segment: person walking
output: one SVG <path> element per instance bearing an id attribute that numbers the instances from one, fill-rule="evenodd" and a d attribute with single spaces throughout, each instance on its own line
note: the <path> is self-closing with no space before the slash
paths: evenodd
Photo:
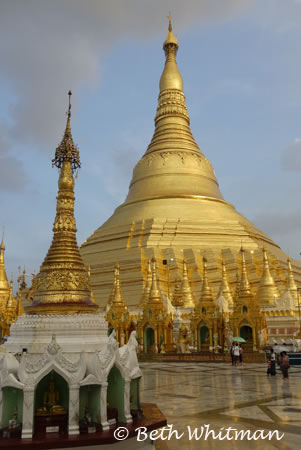
<path id="1" fill-rule="evenodd" d="M 273 348 L 270 351 L 270 356 L 269 354 L 270 362 L 270 372 L 271 376 L 275 376 L 276 374 L 276 356 L 274 351 Z"/>
<path id="2" fill-rule="evenodd" d="M 230 349 L 231 360 L 232 362 L 232 366 L 234 366 L 234 352 L 233 354 L 234 350 L 234 345 L 232 342 Z"/>
<path id="3" fill-rule="evenodd" d="M 286 351 L 284 351 L 280 353 L 280 359 L 279 361 L 281 370 L 283 375 L 283 379 L 288 379 L 288 369 L 290 368 L 289 359 L 289 358 Z"/>
<path id="4" fill-rule="evenodd" d="M 234 360 L 234 365 L 237 366 L 239 361 L 240 352 L 239 347 L 237 343 L 236 342 L 233 350 Z"/>
<path id="5" fill-rule="evenodd" d="M 241 345 L 239 347 L 239 358 L 240 366 L 242 366 L 243 358 L 243 349 Z"/>

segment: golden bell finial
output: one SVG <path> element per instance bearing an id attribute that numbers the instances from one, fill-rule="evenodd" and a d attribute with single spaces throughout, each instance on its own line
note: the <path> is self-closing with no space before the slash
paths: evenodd
<path id="1" fill-rule="evenodd" d="M 68 93 L 69 98 L 68 102 L 67 121 L 65 130 L 63 138 L 60 144 L 56 150 L 54 159 L 52 161 L 52 166 L 56 166 L 60 169 L 62 168 L 65 161 L 69 161 L 71 165 L 72 173 L 74 173 L 77 169 L 81 167 L 79 152 L 78 147 L 74 144 L 72 136 L 70 123 L 71 113 L 71 97 L 72 93 L 70 89 Z"/>

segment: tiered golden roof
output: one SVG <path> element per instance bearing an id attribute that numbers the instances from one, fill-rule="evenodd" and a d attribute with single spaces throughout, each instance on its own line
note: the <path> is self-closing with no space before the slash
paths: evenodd
<path id="1" fill-rule="evenodd" d="M 76 239 L 76 225 L 74 215 L 74 171 L 80 167 L 79 151 L 73 141 L 70 123 L 71 114 L 70 91 L 69 93 L 69 107 L 66 126 L 63 138 L 55 153 L 55 157 L 52 162 L 54 166 L 58 167 L 60 172 L 58 184 L 58 191 L 55 221 L 53 227 L 53 240 L 38 275 L 34 277 L 33 282 L 34 295 L 32 305 L 26 307 L 26 312 L 32 314 L 52 314 L 91 313 L 98 309 L 91 296 L 88 271 L 85 266 L 80 255 Z"/>

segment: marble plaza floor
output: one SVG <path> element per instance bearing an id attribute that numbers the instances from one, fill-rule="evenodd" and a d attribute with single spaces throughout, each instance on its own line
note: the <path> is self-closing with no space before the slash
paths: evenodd
<path id="1" fill-rule="evenodd" d="M 289 372 L 289 379 L 284 381 L 278 368 L 276 377 L 267 377 L 265 364 L 246 364 L 242 367 L 233 367 L 228 363 L 140 363 L 143 374 L 141 386 L 141 401 L 156 403 L 166 417 L 169 424 L 179 433 L 185 433 L 181 439 L 161 440 L 155 440 L 155 446 L 156 450 L 199 449 L 281 449 L 301 449 L 301 368 L 292 367 Z M 266 439 L 250 440 L 215 440 L 210 437 L 206 440 L 189 439 L 189 432 L 187 426 L 192 432 L 196 427 L 200 431 L 205 424 L 210 424 L 210 430 L 214 430 L 216 435 L 224 427 L 231 427 L 240 430 L 250 430 L 251 435 L 257 430 L 265 429 L 265 436 L 269 430 L 278 430 L 280 435 L 284 432 L 284 436 L 280 441 L 274 437 L 270 440 Z M 168 431 L 164 431 L 163 437 L 168 437 Z M 206 427 L 202 435 L 205 436 Z"/>

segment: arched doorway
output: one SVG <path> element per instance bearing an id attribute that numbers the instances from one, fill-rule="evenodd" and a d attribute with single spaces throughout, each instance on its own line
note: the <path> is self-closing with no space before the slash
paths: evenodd
<path id="1" fill-rule="evenodd" d="M 153 347 L 155 342 L 154 330 L 151 327 L 147 327 L 145 330 L 144 342 L 145 346 L 145 352 L 149 352 L 153 351 Z"/>
<path id="2" fill-rule="evenodd" d="M 244 340 L 245 338 L 246 343 L 242 344 L 242 345 L 244 352 L 252 352 L 253 350 L 253 335 L 251 326 L 245 325 L 240 328 L 240 338 L 241 336 Z"/>
<path id="3" fill-rule="evenodd" d="M 109 373 L 108 377 L 107 400 L 107 410 L 108 418 L 112 417 L 116 419 L 116 422 L 121 422 L 125 423 L 126 421 L 124 414 L 124 389 L 125 383 L 118 368 L 115 366 L 113 366 Z M 118 417 L 114 417 L 114 409 L 118 411 Z"/>
<path id="4" fill-rule="evenodd" d="M 204 325 L 199 328 L 199 338 L 200 350 L 203 351 L 208 351 L 209 349 L 210 339 L 209 328 L 206 326 Z"/>

